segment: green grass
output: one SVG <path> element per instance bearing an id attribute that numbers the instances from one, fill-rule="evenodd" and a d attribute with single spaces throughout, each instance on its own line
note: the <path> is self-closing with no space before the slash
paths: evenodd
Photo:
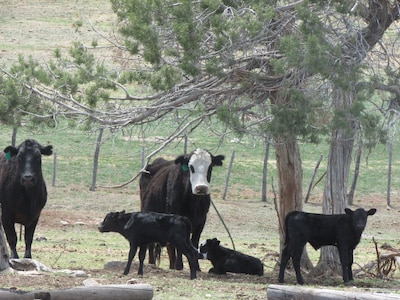
<path id="1" fill-rule="evenodd" d="M 209 149 L 215 154 L 222 154 L 226 156 L 223 167 L 216 167 L 213 171 L 213 193 L 220 195 L 223 191 L 229 163 L 233 151 L 235 151 L 235 157 L 229 181 L 228 198 L 239 199 L 246 199 L 261 198 L 262 171 L 264 154 L 264 146 L 262 142 L 258 142 L 251 144 L 244 139 L 242 143 L 234 143 L 227 139 L 220 145 L 220 137 L 212 133 L 206 127 L 201 127 L 189 136 L 188 152 L 198 147 Z M 90 133 L 61 126 L 57 129 L 48 129 L 34 133 L 23 127 L 18 130 L 17 143 L 27 138 L 33 137 L 43 144 L 52 144 L 57 157 L 56 174 L 56 186 L 61 187 L 71 185 L 85 186 L 89 187 L 92 181 L 93 165 L 93 158 L 97 136 L 97 132 Z M 126 182 L 140 171 L 142 164 L 142 148 L 146 157 L 159 146 L 160 140 L 167 132 L 152 132 L 144 139 L 139 137 L 138 130 L 132 129 L 132 133 L 127 135 L 128 129 L 123 132 L 112 133 L 106 130 L 100 152 L 99 167 L 97 181 L 97 185 L 102 186 L 116 185 Z M 381 196 L 386 194 L 388 161 L 387 146 L 379 145 L 366 157 L 366 150 L 362 158 L 356 192 L 356 202 L 362 202 L 364 194 L 376 194 Z M 319 156 L 324 155 L 314 182 L 321 178 L 327 167 L 328 144 L 313 145 L 309 144 L 300 144 L 303 169 L 303 192 L 306 193 Z M 395 144 L 393 148 L 392 201 L 398 200 L 398 193 L 396 187 L 400 185 L 400 169 L 396 162 L 400 157 L 399 148 Z M 177 139 L 155 156 L 162 156 L 172 159 L 183 153 L 183 141 Z M 276 165 L 273 147 L 271 147 L 268 165 L 268 190 L 271 191 L 271 183 L 274 179 L 276 188 L 278 177 L 276 171 Z M 43 157 L 43 163 L 44 173 L 49 184 L 53 181 L 53 157 Z M 10 143 L 11 128 L 4 126 L 0 126 L 0 143 L 4 147 Z M 318 183 L 313 191 L 314 196 L 323 193 L 324 179 Z M 137 181 L 130 184 L 137 187 Z M 349 187 L 352 179 L 351 174 Z"/>

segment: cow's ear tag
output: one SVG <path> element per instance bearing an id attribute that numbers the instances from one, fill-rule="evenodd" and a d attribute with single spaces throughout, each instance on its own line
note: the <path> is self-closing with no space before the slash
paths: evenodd
<path id="1" fill-rule="evenodd" d="M 6 153 L 5 157 L 7 161 L 10 161 L 11 159 L 11 151 L 10 151 L 6 152 Z"/>
<path id="2" fill-rule="evenodd" d="M 184 164 L 183 166 L 182 164 L 182 170 L 184 171 L 188 171 L 189 169 L 188 165 Z"/>

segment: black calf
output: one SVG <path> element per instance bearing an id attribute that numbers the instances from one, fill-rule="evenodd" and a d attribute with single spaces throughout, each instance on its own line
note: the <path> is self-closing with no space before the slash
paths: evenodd
<path id="1" fill-rule="evenodd" d="M 129 274 L 130 266 L 139 246 L 139 267 L 138 274 L 143 276 L 143 264 L 145 257 L 148 244 L 155 242 L 164 244 L 169 243 L 173 244 L 179 252 L 185 255 L 189 261 L 190 271 L 190 279 L 196 279 L 196 271 L 198 268 L 197 253 L 190 240 L 191 226 L 189 219 L 183 216 L 169 214 L 165 214 L 149 212 L 125 213 L 125 211 L 108 213 L 99 227 L 99 232 L 117 232 L 124 236 L 130 243 L 130 248 L 128 260 L 126 267 L 124 271 L 124 275 Z"/>
<path id="2" fill-rule="evenodd" d="M 213 239 L 208 239 L 200 245 L 199 251 L 203 258 L 210 260 L 214 267 L 209 270 L 210 273 L 221 274 L 226 274 L 226 272 L 238 273 L 242 273 L 263 276 L 263 265 L 261 261 L 257 258 L 220 246 L 220 241 L 215 238 Z"/>
<path id="3" fill-rule="evenodd" d="M 354 211 L 346 207 L 345 214 L 333 215 L 328 215 L 314 214 L 296 211 L 292 211 L 287 215 L 285 220 L 286 232 L 285 244 L 282 252 L 279 279 L 280 284 L 284 282 L 284 271 L 290 258 L 292 258 L 293 264 L 296 274 L 297 282 L 302 285 L 304 282 L 300 272 L 300 261 L 304 246 L 308 242 L 312 245 L 315 250 L 319 249 L 321 246 L 332 245 L 338 248 L 340 259 L 342 266 L 344 283 L 353 280 L 352 268 L 353 260 L 353 251 L 360 241 L 361 235 L 366 225 L 368 215 L 375 215 L 376 209 L 370 209 L 368 212 L 361 208 Z"/>

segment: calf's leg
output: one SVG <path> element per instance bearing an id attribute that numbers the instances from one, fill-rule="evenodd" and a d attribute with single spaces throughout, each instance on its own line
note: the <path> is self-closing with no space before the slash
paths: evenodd
<path id="1" fill-rule="evenodd" d="M 155 245 L 154 243 L 150 243 L 149 245 L 148 243 L 148 248 L 149 258 L 148 263 L 151 264 L 155 264 Z"/>
<path id="2" fill-rule="evenodd" d="M 131 266 L 132 261 L 136 253 L 137 249 L 137 245 L 135 243 L 131 242 L 130 243 L 130 249 L 128 257 L 128 261 L 125 269 L 123 274 L 126 275 L 128 274 Z"/>
<path id="3" fill-rule="evenodd" d="M 353 250 L 351 248 L 349 251 L 349 265 L 348 269 L 349 273 L 349 280 L 352 281 L 353 281 L 353 279 L 352 266 L 354 258 Z"/>
<path id="4" fill-rule="evenodd" d="M 183 262 L 182 251 L 178 248 L 176 248 L 176 254 L 175 269 L 178 270 L 182 270 L 183 268 Z"/>
<path id="5" fill-rule="evenodd" d="M 304 281 L 302 277 L 300 269 L 301 259 L 302 254 L 305 244 L 301 244 L 303 245 L 296 245 L 296 247 L 293 247 L 293 245 L 291 245 L 292 255 L 291 253 L 292 258 L 293 266 L 295 270 L 297 282 L 302 285 L 304 284 Z"/>
<path id="6" fill-rule="evenodd" d="M 279 278 L 278 278 L 280 283 L 284 283 L 284 275 L 287 264 L 290 258 L 290 255 L 288 249 L 288 245 L 285 245 L 282 252 L 280 265 Z"/>
<path id="7" fill-rule="evenodd" d="M 352 280 L 352 274 L 351 275 L 349 274 L 352 273 L 349 254 L 350 254 L 348 250 L 346 248 L 338 246 L 340 260 L 342 267 L 342 271 L 343 281 L 346 283 Z"/>
<path id="8" fill-rule="evenodd" d="M 176 257 L 175 247 L 169 243 L 167 245 L 167 250 L 169 258 L 169 268 L 171 269 L 175 269 Z"/>
<path id="9" fill-rule="evenodd" d="M 190 279 L 194 279 L 198 278 L 196 273 L 198 268 L 198 265 L 197 254 L 194 248 L 190 245 L 186 243 L 187 244 L 181 244 L 177 245 L 177 248 L 180 253 L 185 255 L 188 260 L 190 271 Z"/>
<path id="10" fill-rule="evenodd" d="M 139 251 L 139 264 L 138 275 L 143 275 L 143 267 L 146 253 L 147 249 L 147 245 L 142 245 L 144 246 L 140 246 Z"/>

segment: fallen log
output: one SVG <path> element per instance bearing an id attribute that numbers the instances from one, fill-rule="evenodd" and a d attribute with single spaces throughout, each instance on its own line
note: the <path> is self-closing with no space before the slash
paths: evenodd
<path id="1" fill-rule="evenodd" d="M 375 292 L 369 293 L 365 292 L 345 291 L 334 290 L 328 289 L 306 288 L 297 286 L 277 285 L 268 285 L 267 292 L 267 299 L 270 300 L 337 300 L 400 300 L 400 294 L 380 293 Z"/>
<path id="2" fill-rule="evenodd" d="M 74 300 L 78 299 L 93 300 L 107 300 L 111 299 L 128 300 L 149 300 L 153 298 L 153 288 L 147 284 L 131 284 L 127 285 L 110 285 L 88 286 L 80 286 L 67 289 L 57 290 L 46 290 L 34 291 L 26 293 L 17 293 L 9 291 L 0 291 L 0 300 L 34 300 L 38 299 L 47 300 Z"/>

